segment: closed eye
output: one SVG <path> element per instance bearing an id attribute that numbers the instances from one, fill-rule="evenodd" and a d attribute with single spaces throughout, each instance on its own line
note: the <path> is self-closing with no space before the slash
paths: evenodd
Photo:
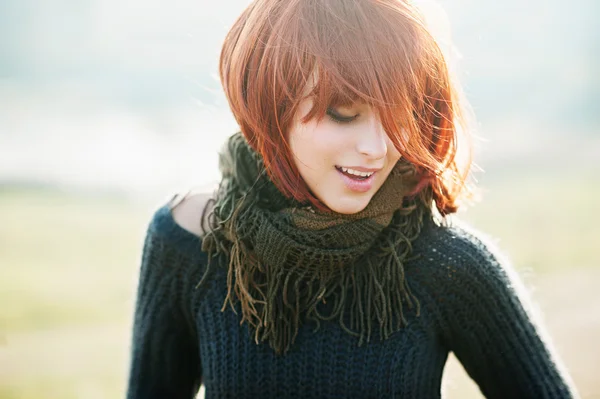
<path id="1" fill-rule="evenodd" d="M 353 115 L 355 116 L 344 116 L 337 113 L 331 108 L 328 108 L 326 112 L 326 113 L 332 121 L 336 122 L 337 123 L 349 123 L 356 119 L 359 115 L 359 114 Z"/>

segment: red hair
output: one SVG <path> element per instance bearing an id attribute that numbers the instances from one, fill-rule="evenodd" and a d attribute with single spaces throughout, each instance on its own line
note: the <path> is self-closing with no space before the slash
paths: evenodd
<path id="1" fill-rule="evenodd" d="M 438 210 L 443 215 L 456 212 L 458 195 L 464 191 L 470 165 L 470 142 L 466 142 L 468 159 L 460 168 L 457 161 L 458 134 L 466 131 L 457 88 L 452 81 L 443 52 L 428 30 L 419 11 L 406 0 L 254 0 L 236 21 L 226 37 L 221 54 L 219 72 L 227 99 L 242 132 L 252 147 L 263 157 L 265 166 L 270 177 L 283 194 L 322 209 L 324 205 L 312 194 L 295 166 L 286 135 L 293 122 L 299 105 L 306 95 L 305 90 L 312 77 L 318 76 L 309 94 L 313 99 L 313 107 L 303 120 L 322 119 L 328 108 L 360 102 L 370 105 L 378 114 L 384 129 L 402 156 L 416 166 L 421 179 L 420 190 L 430 186 Z"/>

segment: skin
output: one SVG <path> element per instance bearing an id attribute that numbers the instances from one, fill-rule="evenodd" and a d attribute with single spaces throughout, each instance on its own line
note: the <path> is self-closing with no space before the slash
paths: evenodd
<path id="1" fill-rule="evenodd" d="M 308 97 L 300 104 L 295 121 L 289 132 L 289 139 L 295 163 L 302 177 L 314 195 L 335 213 L 352 214 L 362 211 L 383 184 L 400 157 L 399 153 L 385 132 L 375 112 L 367 104 L 358 104 L 348 107 L 339 107 L 332 110 L 335 116 L 356 117 L 350 122 L 337 122 L 328 114 L 320 122 L 314 118 L 303 125 L 300 120 L 312 108 L 312 100 Z M 335 166 L 374 168 L 380 169 L 375 173 L 373 186 L 367 192 L 361 193 L 348 189 Z"/>

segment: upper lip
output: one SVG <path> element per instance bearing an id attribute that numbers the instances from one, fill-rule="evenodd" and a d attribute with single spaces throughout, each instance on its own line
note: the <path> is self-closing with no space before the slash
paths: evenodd
<path id="1" fill-rule="evenodd" d="M 342 167 L 349 169 L 351 169 L 357 171 L 368 173 L 372 172 L 376 172 L 382 169 L 383 168 L 367 168 L 359 166 L 337 166 L 341 168 Z"/>

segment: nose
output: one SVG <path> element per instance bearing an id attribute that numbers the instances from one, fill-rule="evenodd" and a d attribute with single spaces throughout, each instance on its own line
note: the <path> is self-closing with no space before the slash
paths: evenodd
<path id="1" fill-rule="evenodd" d="M 387 153 L 387 136 L 379 119 L 375 115 L 371 114 L 366 123 L 360 130 L 357 145 L 358 152 L 374 160 L 384 158 Z"/>

